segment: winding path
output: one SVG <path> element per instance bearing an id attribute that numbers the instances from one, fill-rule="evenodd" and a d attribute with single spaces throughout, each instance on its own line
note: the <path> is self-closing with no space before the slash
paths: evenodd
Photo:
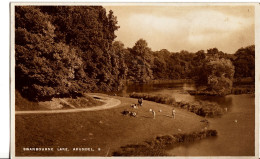
<path id="1" fill-rule="evenodd" d="M 44 110 L 26 111 L 15 111 L 15 115 L 33 114 L 44 114 L 61 113 L 69 113 L 76 112 L 91 111 L 95 111 L 109 109 L 113 108 L 121 104 L 121 101 L 117 99 L 108 97 L 106 96 L 93 94 L 89 94 L 89 96 L 94 97 L 101 98 L 97 100 L 99 100 L 106 103 L 100 106 L 93 107 L 87 108 L 80 108 L 72 109 L 54 110 Z"/>

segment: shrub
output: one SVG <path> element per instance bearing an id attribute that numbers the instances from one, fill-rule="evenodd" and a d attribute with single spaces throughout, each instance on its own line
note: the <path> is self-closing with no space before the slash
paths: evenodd
<path id="1" fill-rule="evenodd" d="M 171 105 L 175 104 L 175 100 L 174 97 L 173 97 L 169 95 L 156 94 L 156 95 L 149 94 L 143 93 L 131 93 L 129 96 L 132 98 L 143 98 L 145 100 L 153 101 L 157 103 L 159 103 Z"/>
<path id="2" fill-rule="evenodd" d="M 213 117 L 222 115 L 223 111 L 223 107 L 222 109 L 218 104 L 209 102 L 203 102 L 201 101 L 199 102 L 190 103 L 186 102 L 176 102 L 176 106 L 183 109 L 187 109 L 187 110 L 196 114 L 200 116 L 207 117 Z"/>

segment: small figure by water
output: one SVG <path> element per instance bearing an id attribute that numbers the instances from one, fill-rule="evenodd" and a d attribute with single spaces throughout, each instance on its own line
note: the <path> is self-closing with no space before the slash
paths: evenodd
<path id="1" fill-rule="evenodd" d="M 138 103 L 141 107 L 143 103 L 143 98 L 139 98 L 138 101 Z"/>
<path id="2" fill-rule="evenodd" d="M 176 112 L 174 108 L 173 107 L 172 114 L 172 118 L 175 119 Z"/>
<path id="3" fill-rule="evenodd" d="M 224 108 L 225 112 L 227 112 L 228 111 L 227 107 Z"/>

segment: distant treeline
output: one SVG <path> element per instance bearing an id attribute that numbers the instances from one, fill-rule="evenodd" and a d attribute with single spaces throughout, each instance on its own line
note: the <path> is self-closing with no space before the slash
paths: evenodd
<path id="1" fill-rule="evenodd" d="M 146 82 L 153 80 L 192 79 L 202 84 L 206 84 L 216 91 L 224 91 L 223 87 L 232 87 L 233 78 L 239 78 L 252 77 L 254 80 L 255 66 L 255 47 L 254 45 L 239 49 L 235 54 L 227 54 L 215 48 L 209 49 L 205 52 L 201 50 L 195 53 L 183 51 L 173 53 L 165 49 L 158 51 L 152 51 L 145 40 L 139 39 L 132 48 L 125 48 L 123 43 L 118 41 L 114 41 L 116 37 L 115 32 L 118 28 L 116 15 L 115 17 L 112 10 L 108 12 L 101 6 L 17 6 L 15 9 L 15 35 L 16 89 L 20 91 L 22 95 L 32 100 L 49 100 L 54 97 L 80 96 L 83 92 L 94 91 L 102 91 L 106 92 L 120 89 L 123 80 L 129 80 L 135 82 Z M 223 85 L 218 88 L 214 88 L 216 82 Z"/>

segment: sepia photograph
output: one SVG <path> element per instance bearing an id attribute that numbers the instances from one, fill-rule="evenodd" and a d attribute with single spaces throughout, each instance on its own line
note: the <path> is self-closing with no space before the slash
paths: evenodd
<path id="1" fill-rule="evenodd" d="M 252 3 L 135 3 L 75 3 L 71 4 L 61 3 L 11 3 L 11 27 L 12 97 L 12 119 L 11 157 L 18 157 L 157 157 L 240 157 L 253 157 L 258 156 L 258 139 L 256 135 L 258 131 L 258 118 L 255 100 L 255 64 L 256 4 Z"/>

